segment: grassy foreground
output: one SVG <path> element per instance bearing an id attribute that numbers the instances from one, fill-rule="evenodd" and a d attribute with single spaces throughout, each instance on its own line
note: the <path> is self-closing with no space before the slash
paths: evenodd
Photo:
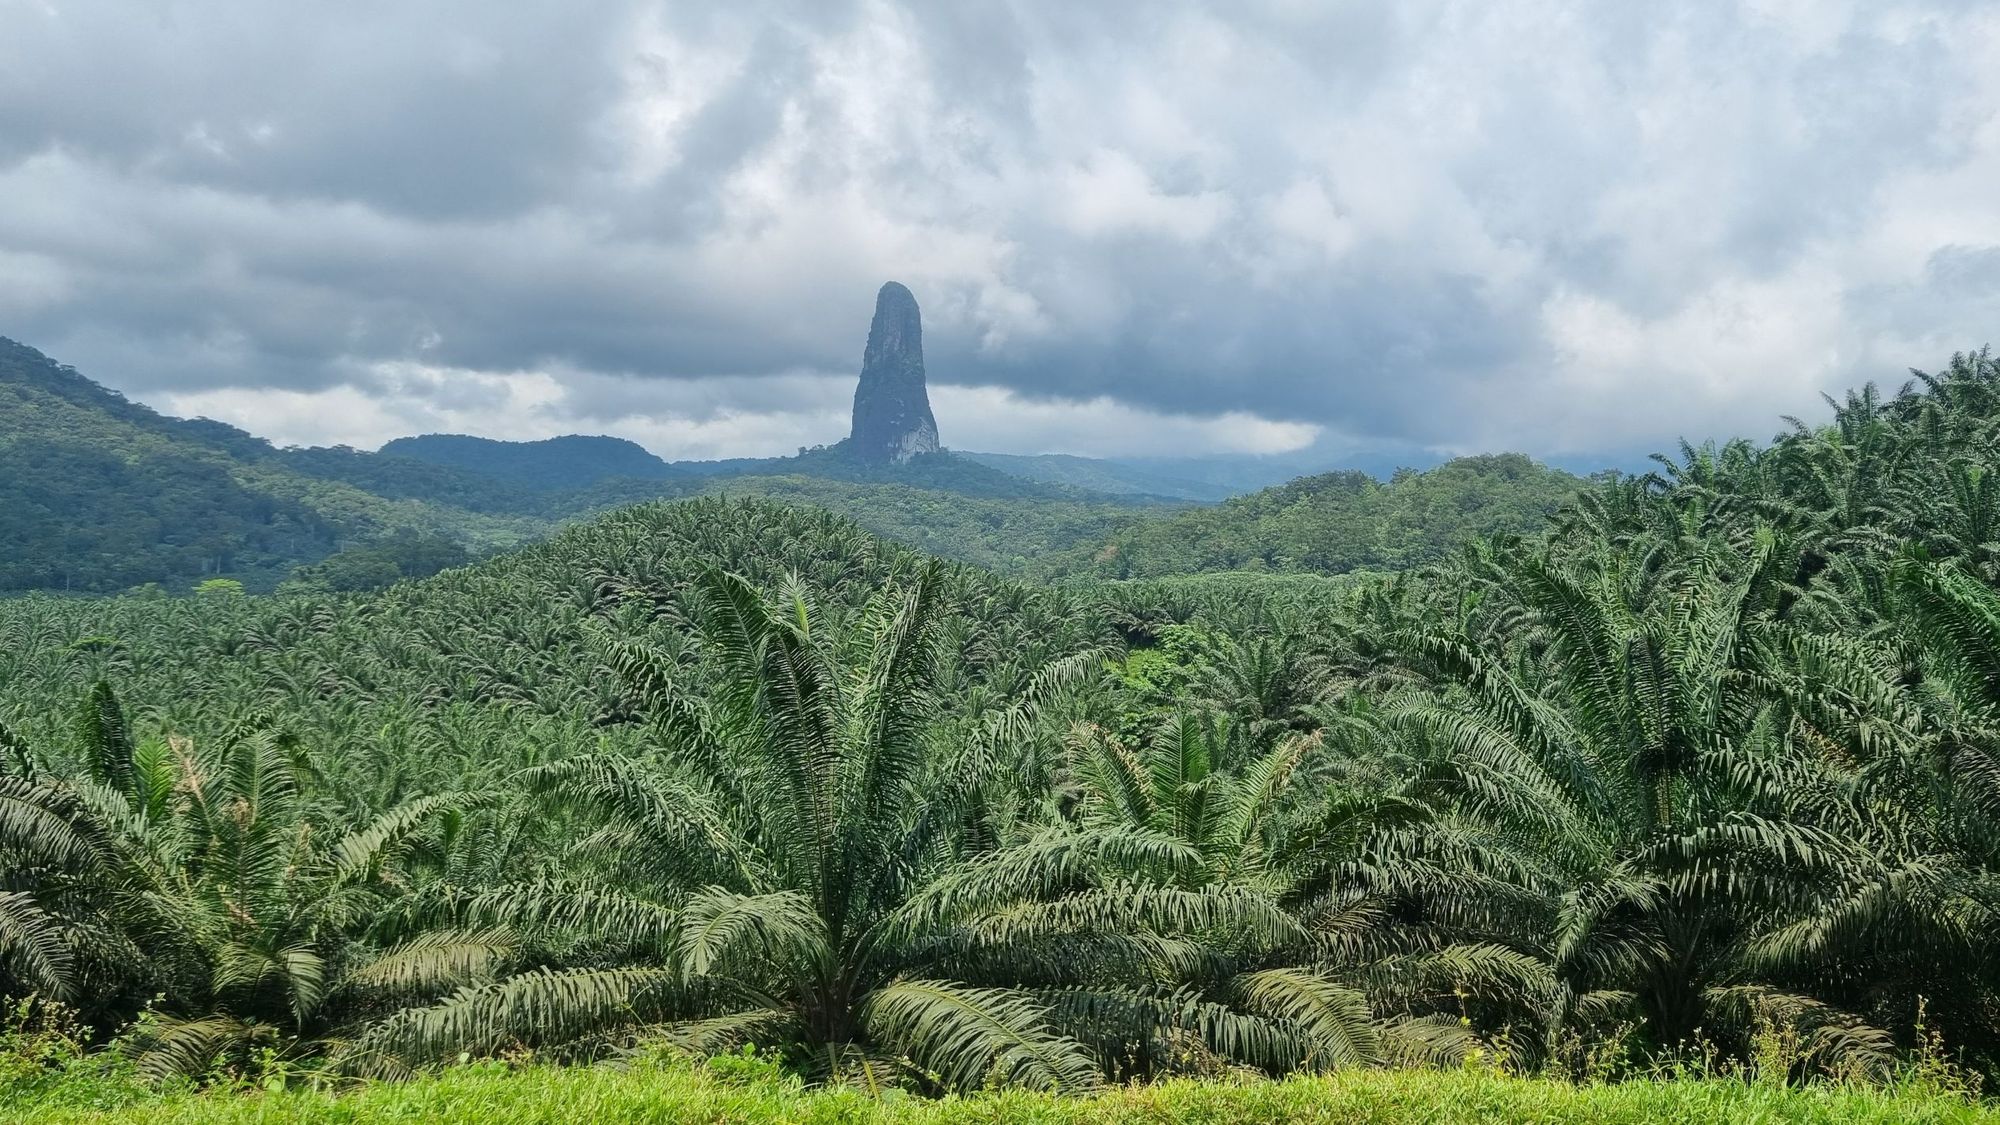
<path id="1" fill-rule="evenodd" d="M 61 1094 L 0 1105 L 0 1119 L 24 1124 L 92 1122 L 122 1125 L 411 1121 L 450 1123 L 688 1122 L 955 1125 L 959 1123 L 1288 1122 L 1360 1123 L 1563 1122 L 1931 1122 L 2000 1123 L 2000 1108 L 1918 1089 L 1895 1092 L 1827 1087 L 1800 1090 L 1734 1081 L 1639 1081 L 1615 1085 L 1579 1086 L 1479 1072 L 1354 1071 L 1333 1076 L 1238 1084 L 1176 1081 L 1077 1098 L 1006 1091 L 933 1101 L 902 1097 L 882 1101 L 854 1091 L 811 1092 L 781 1080 L 736 1081 L 689 1067 L 645 1064 L 629 1068 L 462 1068 L 407 1083 L 369 1086 L 340 1095 L 313 1092 L 184 1094 L 143 1097 L 115 1109 L 90 1109 Z"/>

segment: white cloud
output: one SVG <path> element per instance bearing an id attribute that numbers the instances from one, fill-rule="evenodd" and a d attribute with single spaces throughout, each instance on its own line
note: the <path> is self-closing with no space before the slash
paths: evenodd
<path id="1" fill-rule="evenodd" d="M 1218 416 L 1175 415 L 1145 410 L 1102 397 L 1086 400 L 1029 400 L 1002 388 L 943 385 L 930 388 L 943 442 L 949 446 L 983 452 L 1028 454 L 1046 452 L 1102 457 L 1155 455 L 1196 456 L 1227 453 L 1271 454 L 1298 450 L 1311 444 L 1322 428 L 1312 424 L 1271 420 L 1235 410 Z"/>
<path id="2" fill-rule="evenodd" d="M 1986 339 L 2000 288 L 2000 10 L 1928 0 L 1576 6 L 1563 0 L 1417 0 L 1401 5 L 1261 3 L 939 5 L 857 0 L 423 6 L 310 13 L 188 0 L 170 21 L 132 20 L 123 5 L 85 0 L 7 20 L 0 58 L 0 328 L 147 402 L 225 417 L 283 440 L 361 442 L 431 428 L 526 436 L 573 430 L 627 432 L 673 456 L 778 452 L 840 436 L 874 287 L 893 277 L 918 293 L 946 441 L 962 416 L 1011 448 L 1143 452 L 1280 447 L 1319 430 L 1420 447 L 1629 452 L 1692 436 L 1766 432 L 1827 390 L 1929 364 Z"/>
<path id="3" fill-rule="evenodd" d="M 508 440 L 534 440 L 574 433 L 603 433 L 630 439 L 671 460 L 766 456 L 837 441 L 847 433 L 852 380 L 845 376 L 799 372 L 770 379 L 718 378 L 672 383 L 601 379 L 572 372 L 487 372 L 398 364 L 373 368 L 363 379 L 307 392 L 275 388 L 230 388 L 171 394 L 162 405 L 174 414 L 212 418 L 249 428 L 283 445 L 344 445 L 372 449 L 395 437 L 430 432 L 472 433 Z M 1321 431 L 1315 425 L 1267 420 L 1239 412 L 1207 418 L 1155 413 L 1102 398 L 1086 401 L 1034 401 L 1000 388 L 939 385 L 930 389 L 947 446 L 984 452 L 1017 453 L 1060 452 L 1094 456 L 1144 455 L 1165 448 L 1182 455 L 1289 452 L 1309 445 Z M 775 398 L 790 408 L 758 406 Z"/>
<path id="4" fill-rule="evenodd" d="M 1545 441 L 1557 452 L 1624 448 L 1658 433 L 1664 422 L 1696 437 L 1764 436 L 1779 429 L 1779 416 L 1811 412 L 1817 391 L 1853 364 L 1862 343 L 1844 321 L 1835 274 L 1819 265 L 1804 265 L 1782 276 L 1762 279 L 1726 278 L 1661 316 L 1643 317 L 1595 295 L 1565 290 L 1552 295 L 1544 306 L 1544 326 L 1555 360 L 1531 398 L 1547 416 Z M 1755 420 L 1750 432 L 1711 429 L 1717 416 Z M 1518 416 L 1519 407 L 1492 401 L 1499 418 Z"/>
<path id="5" fill-rule="evenodd" d="M 851 393 L 851 380 L 802 372 L 763 380 L 717 378 L 668 383 L 605 379 L 573 371 L 487 372 L 399 363 L 378 365 L 348 382 L 310 391 L 269 388 L 228 388 L 171 394 L 162 403 L 173 414 L 208 417 L 250 428 L 282 445 L 344 445 L 372 449 L 395 437 L 434 432 L 471 433 L 508 440 L 534 440 L 575 433 L 605 433 L 634 440 L 669 460 L 771 455 L 844 437 L 848 407 L 835 397 Z M 796 409 L 769 409 L 754 404 L 769 395 L 798 404 Z"/>
<path id="6" fill-rule="evenodd" d="M 1068 170 L 1057 182 L 1056 206 L 1071 231 L 1092 238 L 1130 233 L 1163 235 L 1182 242 L 1195 242 L 1211 234 L 1225 217 L 1229 206 L 1226 195 L 1212 190 L 1177 195 L 1161 189 L 1138 162 L 1124 152 L 1104 150 L 1094 153 L 1084 165 Z"/>

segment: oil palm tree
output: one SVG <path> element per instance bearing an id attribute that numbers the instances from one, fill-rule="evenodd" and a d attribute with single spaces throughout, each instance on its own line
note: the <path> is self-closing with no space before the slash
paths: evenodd
<path id="1" fill-rule="evenodd" d="M 693 695 L 682 665 L 620 635 L 599 638 L 609 669 L 624 677 L 650 713 L 656 745 L 651 759 L 582 757 L 530 771 L 528 785 L 588 830 L 577 850 L 604 875 L 605 890 L 558 882 L 484 889 L 449 902 L 460 917 L 585 931 L 606 964 L 520 975 L 387 1020 L 359 1042 L 358 1049 L 412 1060 L 445 1050 L 489 1048 L 514 1039 L 554 1045 L 649 1022 L 696 1046 L 745 1038 L 785 1045 L 802 1065 L 828 1076 L 899 1082 L 917 1073 L 950 1085 L 973 1085 L 996 1073 L 1009 1081 L 1070 1088 L 1091 1084 L 1098 1071 L 1080 1044 L 1053 1029 L 1048 1008 L 1021 988 L 973 984 L 951 970 L 1019 944 L 972 933 L 963 919 L 1067 886 L 1096 856 L 1070 840 L 1040 839 L 1003 858 L 973 854 L 963 838 L 968 817 L 1039 701 L 1090 666 L 1084 657 L 1050 668 L 1028 698 L 946 755 L 930 743 L 940 703 L 930 689 L 942 574 L 934 568 L 874 601 L 854 638 L 833 635 L 801 582 L 788 582 L 771 602 L 740 576 L 711 573 L 687 597 L 704 650 L 722 671 Z"/>
<path id="2" fill-rule="evenodd" d="M 1275 1071 L 1401 1062 L 1459 1061 L 1477 1044 L 1455 1017 L 1439 1019 L 1442 1003 L 1466 990 L 1520 986 L 1525 977 L 1546 976 L 1531 959 L 1493 945 L 1461 943 L 1392 915 L 1394 857 L 1372 852 L 1382 835 L 1417 830 L 1431 818 L 1427 809 L 1395 793 L 1367 792 L 1338 785 L 1331 770 L 1309 767 L 1325 753 L 1321 734 L 1295 736 L 1259 753 L 1241 724 L 1227 715 L 1184 711 L 1166 718 L 1137 748 L 1094 726 L 1078 727 L 1071 736 L 1075 816 L 1093 830 L 1155 833 L 1190 847 L 1200 862 L 1150 873 L 1160 883 L 1258 897 L 1293 920 L 1294 929 L 1277 941 L 1227 930 L 1204 935 L 1208 957 L 1183 983 L 1183 994 L 1213 1004 L 1256 1032 L 1254 1049 L 1237 1057 Z"/>
<path id="3" fill-rule="evenodd" d="M 1303 929 L 1271 897 L 1240 881 L 1206 878 L 1214 849 L 1154 823 L 1035 824 L 994 816 L 988 802 L 1018 786 L 1029 743 L 1050 733 L 1036 716 L 1102 659 L 1082 651 L 1044 669 L 1015 704 L 968 725 L 941 722 L 933 670 L 942 613 L 938 570 L 879 597 L 850 637 L 829 635 L 807 590 L 790 582 L 768 601 L 740 576 L 708 574 L 689 601 L 705 650 L 726 672 L 691 693 L 687 669 L 619 636 L 602 639 L 608 662 L 649 702 L 656 750 L 651 760 L 579 758 L 531 771 L 528 783 L 585 830 L 579 851 L 597 865 L 597 886 L 537 885 L 474 891 L 449 904 L 462 920 L 584 930 L 602 965 L 514 977 L 390 1019 L 360 1045 L 402 1059 L 508 1041 L 576 1042 L 636 1023 L 699 1048 L 748 1039 L 782 1046 L 798 1064 L 826 1079 L 967 1086 L 991 1080 L 1075 1090 L 1113 1073 L 1154 1072 L 1196 1056 L 1282 1068 L 1376 1058 L 1365 1009 L 1356 1016 L 1351 992 L 1281 967 L 1240 979 L 1235 1004 L 1212 1001 L 1190 985 L 1209 947 L 1268 949 L 1305 940 Z"/>
<path id="4" fill-rule="evenodd" d="M 1770 560 L 1712 544 L 1692 559 L 1680 554 L 1649 575 L 1631 573 L 1615 557 L 1558 565 L 1530 558 L 1509 563 L 1507 587 L 1522 608 L 1513 643 L 1497 650 L 1441 634 L 1409 639 L 1445 690 L 1411 694 L 1384 707 L 1385 720 L 1432 748 L 1431 781 L 1456 809 L 1498 830 L 1505 848 L 1457 859 L 1460 870 L 1500 869 L 1544 898 L 1549 939 L 1538 945 L 1563 987 L 1547 1031 L 1612 1015 L 1636 1017 L 1651 1049 L 1670 1049 L 1704 1035 L 1744 1033 L 1754 1017 L 1780 1011 L 1807 1021 L 1825 1049 L 1882 1062 L 1887 1037 L 1813 996 L 1788 993 L 1751 955 L 1760 920 L 1803 907 L 1859 850 L 1853 842 L 1774 800 L 1751 780 L 1786 752 L 1788 733 L 1753 680 L 1757 626 L 1748 613 Z"/>
<path id="5" fill-rule="evenodd" d="M 408 889 L 397 860 L 449 812 L 478 805 L 479 796 L 447 794 L 416 799 L 350 829 L 312 808 L 300 792 L 288 738 L 266 728 L 203 750 L 182 738 L 133 740 L 111 688 L 99 681 L 78 709 L 76 748 L 87 764 L 87 776 L 71 779 L 0 777 L 0 838 L 17 885 L 0 898 L 0 941 L 23 984 L 55 999 L 84 998 L 88 1012 L 128 1011 L 145 991 L 158 994 L 153 1013 L 124 1043 L 144 1074 L 198 1075 L 221 1063 L 243 1063 L 254 1048 L 299 1053 L 386 1008 L 423 999 L 490 974 L 517 944 L 504 931 L 428 931 L 388 945 L 366 941 L 384 904 Z"/>
<path id="6" fill-rule="evenodd" d="M 1765 970 L 1908 1033 L 1920 1020 L 1982 1064 L 2000 1056 L 1992 1030 L 2000 1013 L 2000 874 L 2000 688 L 2000 595 L 1972 575 L 1973 560 L 1961 557 L 1946 565 L 1908 556 L 1895 565 L 1889 581 L 1900 606 L 1903 636 L 1788 635 L 1772 668 L 1773 687 L 1787 703 L 1789 721 L 1817 752 L 1796 752 L 1765 766 L 1766 785 L 1804 818 L 1837 833 L 1847 845 L 1814 898 L 1764 918 L 1751 952 Z"/>

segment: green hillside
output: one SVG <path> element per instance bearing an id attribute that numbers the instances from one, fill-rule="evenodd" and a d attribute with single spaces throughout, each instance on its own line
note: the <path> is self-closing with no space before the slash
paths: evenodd
<path id="1" fill-rule="evenodd" d="M 984 453 L 965 453 L 965 457 L 1016 476 L 1083 489 L 1107 495 L 1149 497 L 1165 500 L 1208 502 L 1222 500 L 1239 490 L 1131 467 L 1114 461 L 1066 455 L 1049 454 L 1028 456 Z"/>
<path id="2" fill-rule="evenodd" d="M 1056 569 L 1112 577 L 1144 577 L 1225 570 L 1262 570 L 1335 574 L 1363 568 L 1399 569 L 1435 560 L 1465 541 L 1490 534 L 1529 531 L 1578 492 L 1584 480 L 1513 453 L 1457 459 L 1425 472 L 1403 471 L 1384 483 L 1362 472 L 1342 472 L 1302 478 L 1281 486 L 1165 518 L 1131 522 L 1056 565 Z"/>
<path id="3" fill-rule="evenodd" d="M 150 582 L 177 584 L 224 574 L 266 589 L 301 562 L 317 560 L 347 545 L 421 534 L 445 534 L 481 549 L 518 543 L 542 529 L 540 523 L 506 516 L 503 490 L 484 480 L 413 462 L 368 461 L 348 450 L 283 451 L 220 422 L 172 420 L 122 398 L 27 347 L 0 338 L 0 536 L 10 548 L 0 560 L 0 590 L 112 591 Z"/>
<path id="4" fill-rule="evenodd" d="M 633 442 L 610 437 L 571 435 L 537 441 L 513 442 L 462 435 L 434 434 L 394 439 L 383 446 L 380 453 L 464 469 L 515 486 L 542 490 L 587 488 L 604 480 L 622 478 L 662 480 L 682 475 L 658 457 Z"/>
<path id="5" fill-rule="evenodd" d="M 631 443 L 589 437 L 520 444 L 436 435 L 393 442 L 378 454 L 343 448 L 281 449 L 225 424 L 163 417 L 18 344 L 0 340 L 0 527 L 12 549 L 0 561 L 0 591 L 115 592 L 156 583 L 178 593 L 207 578 L 231 578 L 264 592 L 284 582 L 336 592 L 372 588 L 538 539 L 569 523 L 621 506 L 656 499 L 716 494 L 770 496 L 824 508 L 897 542 L 1017 577 L 1154 575 L 1248 568 L 1334 573 L 1423 562 L 1473 535 L 1528 528 L 1578 482 L 1515 457 L 1473 459 L 1383 484 L 1357 473 L 1311 478 L 1207 510 L 1138 492 L 1131 479 L 1104 476 L 1082 459 L 1027 459 L 1064 467 L 1045 480 L 995 467 L 980 455 L 927 454 L 895 466 L 858 461 L 838 446 L 804 451 L 796 457 L 668 465 Z"/>
<path id="6" fill-rule="evenodd" d="M 754 497 L 646 503 L 579 524 L 525 549 L 375 594 L 11 600 L 0 605 L 0 964 L 0 1080 L 40 1098 L 131 1098 L 144 1083 L 184 1081 L 212 1093 L 151 1103 L 160 1115 L 235 1111 L 229 1088 L 299 1088 L 281 1107 L 345 1113 L 310 1091 L 486 1058 L 547 1064 L 714 1057 L 723 1079 L 818 1087 L 929 1096 L 1007 1088 L 1111 1096 L 1039 1102 L 1060 1118 L 1123 1099 L 1188 1098 L 1223 1116 L 1299 1089 L 1255 1080 L 1404 1068 L 1459 1077 L 1383 1079 L 1367 1097 L 1421 1115 L 1435 1098 L 1635 1120 L 1672 1106 L 1816 1119 L 1977 1118 L 1965 1095 L 2000 1066 L 2000 502 L 2000 365 L 1982 353 L 1891 397 L 1852 394 L 1827 426 L 1665 458 L 1657 475 L 1594 481 L 1531 534 L 1499 534 L 1400 574 L 1228 573 L 1035 585 L 935 560 L 829 514 Z M 575 1090 L 617 1070 L 508 1073 L 499 1062 L 447 1078 L 499 1107 L 533 1083 Z M 1537 471 L 1496 458 L 1456 467 L 1502 499 Z M 429 1098 L 423 1083 L 363 1098 Z"/>
<path id="7" fill-rule="evenodd" d="M 623 504 L 716 491 L 747 495 L 769 492 L 843 511 L 880 531 L 949 555 L 1019 569 L 1027 556 L 1058 549 L 1108 526 L 1115 501 L 1019 478 L 951 455 L 922 456 L 907 466 L 869 466 L 824 449 L 797 457 L 732 463 L 731 472 L 602 475 L 602 469 L 645 469 L 623 442 L 610 462 L 596 444 L 478 443 L 455 463 L 342 448 L 282 449 L 220 422 L 168 418 L 111 392 L 25 346 L 0 339 L 0 532 L 11 548 L 0 562 L 0 591 L 114 592 L 155 582 L 179 591 L 204 578 L 229 577 L 263 591 L 292 576 L 339 591 L 432 572 L 436 559 L 473 557 L 543 537 L 564 524 Z M 415 449 L 434 452 L 435 439 L 420 439 Z M 522 487 L 532 477 L 548 487 Z"/>

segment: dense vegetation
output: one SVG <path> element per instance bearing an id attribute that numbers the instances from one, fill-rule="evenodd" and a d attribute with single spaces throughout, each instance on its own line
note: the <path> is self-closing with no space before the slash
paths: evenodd
<path id="1" fill-rule="evenodd" d="M 571 520 L 647 499 L 704 494 L 774 495 L 847 513 L 879 533 L 967 561 L 1025 573 L 1031 558 L 1065 549 L 1132 514 L 1129 505 L 1019 478 L 955 456 L 925 457 L 908 466 L 870 466 L 822 448 L 790 458 L 669 466 L 631 443 L 589 437 L 520 444 L 431 437 L 396 442 L 383 455 L 344 448 L 281 449 L 219 422 L 174 420 L 132 403 L 22 345 L 0 339 L 0 537 L 10 548 L 0 560 L 0 592 L 34 590 L 111 593 L 157 583 L 179 593 L 205 577 L 227 577 L 264 591 L 289 580 L 335 591 L 373 588 L 548 535 Z"/>
<path id="2" fill-rule="evenodd" d="M 1479 1032 L 1553 1059 L 1578 1029 L 1634 1020 L 1633 1050 L 1665 1050 L 1703 1030 L 1743 1041 L 1760 1017 L 1800 1024 L 1827 1058 L 1879 1065 L 1929 995 L 1935 1024 L 1981 1054 L 1991 1049 L 1990 749 L 1984 467 L 1991 367 L 1970 360 L 1925 394 L 1846 406 L 1836 427 L 1757 450 L 1694 451 L 1661 479 L 1609 485 L 1580 503 L 1545 542 L 1493 545 L 1419 582 L 1240 589 L 1184 582 L 1092 593 L 1024 589 L 924 563 L 824 518 L 720 501 L 633 510 L 509 559 L 360 604 L 281 600 L 17 604 L 6 619 L 15 866 L 8 967 L 17 986 L 88 999 L 108 1027 L 157 991 L 169 1002 L 128 1046 L 155 1069 L 198 1069 L 258 1042 L 294 1042 L 360 1069 L 392 1068 L 513 1040 L 571 1046 L 615 1013 L 704 1041 L 797 1041 L 810 1065 L 974 1083 L 996 1066 L 1022 1081 L 1064 1085 L 1236 1061 L 1269 1069 L 1463 1052 Z"/>
<path id="3" fill-rule="evenodd" d="M 82 1021 L 138 1076 L 404 1075 L 459 1057 L 603 1058 L 638 1049 L 708 1054 L 757 1043 L 804 1081 L 939 1092 L 997 1084 L 1073 1092 L 1133 1080 L 1475 1063 L 1559 1077 L 1642 1075 L 1690 1057 L 1782 1077 L 1893 1081 L 1919 1058 L 1993 1074 L 2000 1048 L 2000 364 L 1982 352 L 1885 398 L 1865 390 L 1769 444 L 1685 448 L 1650 477 L 1596 481 L 1534 536 L 1496 535 L 1416 570 L 1382 576 L 1242 575 L 1032 586 L 925 557 L 832 516 L 760 500 L 715 498 L 632 507 L 508 556 L 373 595 L 15 600 L 0 617 L 0 995 L 41 997 L 21 1018 Z"/>
<path id="4" fill-rule="evenodd" d="M 1171 464 L 1164 470 L 1137 466 L 1124 462 L 1058 454 L 1020 455 L 968 453 L 970 459 L 1016 476 L 1073 487 L 1104 495 L 1153 497 L 1168 500 L 1203 502 L 1220 500 L 1255 487 L 1241 488 L 1173 475 Z"/>
<path id="5" fill-rule="evenodd" d="M 583 489 L 607 479 L 668 479 L 678 475 L 669 464 L 631 441 L 609 437 L 572 435 L 531 442 L 509 442 L 463 435 L 430 434 L 393 440 L 382 446 L 381 453 L 466 469 L 514 486 L 538 489 Z"/>
<path id="6" fill-rule="evenodd" d="M 1270 570 L 1337 574 L 1364 568 L 1399 569 L 1437 560 L 1465 540 L 1497 533 L 1528 531 L 1575 494 L 1584 481 L 1516 454 L 1459 458 L 1427 472 L 1403 470 L 1386 483 L 1359 471 L 1326 473 L 1167 518 L 1127 522 L 1083 556 L 1067 560 L 1065 568 L 1110 577 L 1145 577 L 1223 570 Z"/>
<path id="7" fill-rule="evenodd" d="M 317 561 L 343 548 L 403 537 L 444 535 L 475 551 L 512 546 L 544 531 L 547 523 L 508 513 L 507 489 L 484 478 L 412 461 L 337 450 L 283 451 L 222 423 L 168 419 L 103 388 L 27 347 L 0 338 L 0 543 L 0 592 L 26 590 L 113 592 L 157 582 L 179 587 L 220 574 L 266 590 L 303 562 Z"/>

